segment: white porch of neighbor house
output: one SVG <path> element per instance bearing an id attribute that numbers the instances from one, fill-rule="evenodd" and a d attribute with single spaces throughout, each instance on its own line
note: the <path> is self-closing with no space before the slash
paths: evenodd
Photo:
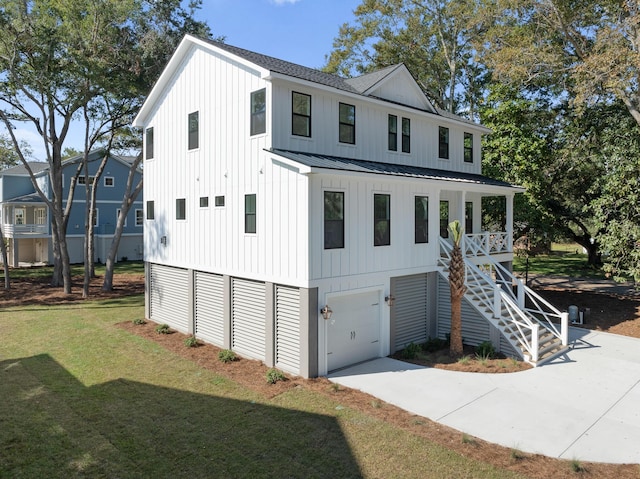
<path id="1" fill-rule="evenodd" d="M 48 210 L 43 203 L 33 204 L 9 203 L 2 206 L 2 225 L 3 233 L 8 243 L 8 261 L 10 266 L 14 267 L 47 263 L 49 256 L 49 219 Z"/>

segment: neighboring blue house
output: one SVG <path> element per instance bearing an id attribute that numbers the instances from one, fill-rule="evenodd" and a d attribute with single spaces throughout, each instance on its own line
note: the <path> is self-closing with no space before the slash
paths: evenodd
<path id="1" fill-rule="evenodd" d="M 53 252 L 51 216 L 46 204 L 35 190 L 25 166 L 21 165 L 0 171 L 0 209 L 2 228 L 9 247 L 9 265 L 13 267 L 53 263 Z M 97 196 L 97 209 L 95 219 L 95 261 L 104 262 L 109 250 L 127 181 L 129 170 L 134 158 L 111 155 L 98 185 Z M 81 173 L 75 192 L 67 230 L 67 242 L 71 263 L 83 263 L 85 200 L 85 176 Z M 128 213 L 118 252 L 117 259 L 143 259 L 143 214 L 142 193 Z M 31 162 L 30 166 L 42 191 L 51 197 L 48 163 Z M 71 179 L 75 174 L 82 157 L 78 156 L 63 162 L 63 198 L 67 198 Z M 91 175 L 95 174 L 103 157 L 103 151 L 98 150 L 89 154 L 89 180 L 93 181 Z M 140 169 L 136 174 L 136 184 L 143 173 Z"/>

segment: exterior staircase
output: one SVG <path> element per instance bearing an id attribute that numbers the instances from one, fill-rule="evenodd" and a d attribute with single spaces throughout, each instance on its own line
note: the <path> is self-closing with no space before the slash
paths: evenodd
<path id="1" fill-rule="evenodd" d="M 492 259 L 490 250 L 496 242 L 480 241 L 479 235 L 465 235 L 462 246 L 465 266 L 466 299 L 484 318 L 497 328 L 523 360 L 536 367 L 568 351 L 568 313 L 560 311 L 528 287 L 510 271 Z M 440 238 L 441 253 L 439 261 L 439 272 L 448 282 L 448 270 L 452 246 L 447 240 Z"/>

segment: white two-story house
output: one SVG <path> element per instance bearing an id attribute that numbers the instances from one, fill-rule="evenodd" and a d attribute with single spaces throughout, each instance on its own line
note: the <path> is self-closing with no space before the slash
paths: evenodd
<path id="1" fill-rule="evenodd" d="M 231 46 L 188 36 L 181 43 L 133 123 L 144 130 L 145 156 L 145 260 L 147 267 L 146 317 L 286 371 L 308 377 L 395 352 L 409 344 L 448 334 L 450 319 L 447 274 L 447 224 L 457 218 L 464 226 L 468 268 L 504 279 L 501 284 L 468 285 L 471 292 L 490 288 L 490 307 L 495 309 L 488 319 L 472 296 L 464 305 L 463 338 L 472 344 L 491 339 L 501 350 L 537 361 L 539 349 L 532 347 L 545 339 L 533 323 L 525 334 L 525 353 L 500 324 L 507 296 L 524 306 L 521 286 L 513 293 L 505 286 L 512 257 L 513 196 L 522 189 L 481 175 L 481 136 L 489 133 L 487 128 L 434 108 L 404 65 L 397 65 L 357 78 L 347 79 Z M 504 196 L 506 232 L 481 232 L 482 198 Z"/>
<path id="2" fill-rule="evenodd" d="M 8 243 L 8 264 L 13 267 L 53 263 L 53 240 L 51 214 L 48 207 L 34 187 L 28 171 L 23 165 L 19 165 L 0 171 L 0 215 L 3 231 Z M 94 217 L 95 249 L 95 261 L 104 262 L 109 251 L 127 182 L 129 171 L 134 158 L 110 155 L 96 189 L 96 213 Z M 95 150 L 88 155 L 88 178 L 83 174 L 79 175 L 72 201 L 67 228 L 67 242 L 71 263 L 84 263 L 85 219 L 86 210 L 85 185 L 87 181 L 92 182 L 104 155 L 104 150 Z M 143 230 L 144 222 L 142 198 L 138 197 L 127 215 L 116 259 L 140 260 L 143 256 Z M 48 162 L 31 162 L 30 166 L 39 187 L 48 198 L 52 198 Z M 63 195 L 65 207 L 72 180 L 82 160 L 82 156 L 76 156 L 63 161 Z M 135 184 L 141 179 L 142 169 L 135 172 Z"/>

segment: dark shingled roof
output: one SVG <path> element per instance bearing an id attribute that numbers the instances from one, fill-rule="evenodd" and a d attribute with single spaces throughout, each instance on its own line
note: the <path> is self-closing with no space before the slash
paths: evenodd
<path id="1" fill-rule="evenodd" d="M 0 171 L 0 175 L 9 175 L 28 176 L 28 172 L 24 165 L 20 165 L 14 166 Z M 49 164 L 45 162 L 28 162 L 34 174 L 38 175 L 37 174 L 49 168 Z"/>
<path id="2" fill-rule="evenodd" d="M 322 168 L 363 173 L 378 174 L 447 181 L 512 188 L 516 187 L 508 183 L 481 175 L 430 168 L 362 160 L 286 150 L 276 149 L 269 149 L 268 151 L 309 167 Z"/>

